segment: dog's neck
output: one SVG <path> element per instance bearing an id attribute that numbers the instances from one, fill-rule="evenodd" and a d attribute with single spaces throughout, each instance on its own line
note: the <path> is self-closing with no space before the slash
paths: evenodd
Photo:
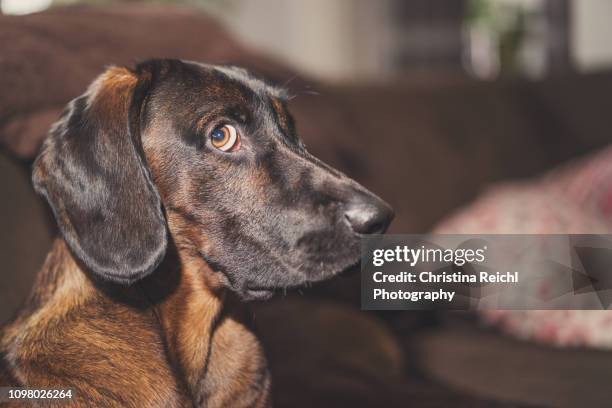
<path id="1" fill-rule="evenodd" d="M 165 338 L 171 360 L 180 368 L 190 390 L 196 399 L 196 406 L 205 403 L 208 406 L 265 406 L 269 384 L 266 361 L 258 341 L 247 324 L 246 308 L 230 293 L 222 287 L 216 275 L 200 256 L 188 250 L 178 250 L 180 269 L 180 278 L 176 285 L 176 289 L 159 302 L 153 301 Z M 146 293 L 150 295 L 161 287 L 165 288 L 168 283 L 165 277 L 174 275 L 162 266 L 160 274 L 144 284 Z M 240 395 L 245 387 L 257 390 L 249 395 Z M 232 390 L 229 394 L 218 392 L 217 388 Z"/>
<path id="2" fill-rule="evenodd" d="M 239 308 L 231 295 L 214 283 L 214 275 L 204 261 L 179 250 L 169 255 L 154 275 L 131 287 L 110 287 L 93 283 L 72 256 L 63 240 L 57 239 L 39 275 L 27 306 L 16 320 L 7 328 L 3 337 L 3 349 L 7 348 L 19 341 L 25 331 L 43 336 L 46 330 L 65 315 L 81 313 L 93 304 L 102 302 L 111 306 L 135 311 L 134 315 L 150 321 L 142 326 L 157 327 L 156 331 L 165 350 L 168 372 L 176 372 L 178 389 L 186 389 L 187 398 L 192 400 L 195 406 L 266 406 L 268 397 L 269 380 L 265 360 L 260 346 L 255 336 L 244 323 Z M 111 321 L 108 330 L 123 330 L 121 322 Z M 117 346 L 128 349 L 132 346 L 129 342 Z M 44 338 L 36 339 L 34 334 L 33 341 L 49 341 Z M 115 341 L 112 333 L 108 333 L 110 341 Z M 144 375 L 162 375 L 155 371 Z M 143 379 L 153 383 L 159 379 Z M 28 353 L 27 344 L 22 352 Z M 109 376 L 113 375 L 109 366 Z"/>
<path id="3" fill-rule="evenodd" d="M 209 287 L 206 283 L 206 276 L 211 273 L 207 265 L 194 259 L 180 255 L 174 271 L 172 265 L 163 265 L 157 275 L 139 285 L 143 293 L 151 303 L 158 318 L 167 348 L 170 360 L 179 368 L 189 388 L 193 393 L 201 387 L 200 381 L 205 377 L 205 372 L 210 354 L 210 347 L 216 326 L 223 316 L 224 312 L 224 302 L 226 295 L 225 290 Z"/>

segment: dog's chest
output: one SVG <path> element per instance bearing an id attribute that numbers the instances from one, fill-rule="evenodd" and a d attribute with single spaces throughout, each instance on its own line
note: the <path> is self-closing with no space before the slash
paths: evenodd
<path id="1" fill-rule="evenodd" d="M 20 333 L 11 342 L 6 358 L 18 369 L 13 374 L 21 386 L 36 387 L 73 388 L 76 406 L 147 406 L 182 407 L 191 406 L 191 401 L 166 358 L 163 342 L 155 327 L 154 318 L 147 312 L 116 304 L 107 304 L 104 300 L 96 299 L 57 319 L 57 314 L 48 321 L 42 311 L 15 323 L 22 326 L 14 328 Z"/>

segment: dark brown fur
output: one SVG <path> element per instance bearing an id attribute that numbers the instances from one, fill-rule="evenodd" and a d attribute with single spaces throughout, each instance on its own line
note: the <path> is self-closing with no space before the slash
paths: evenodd
<path id="1" fill-rule="evenodd" d="M 358 262 L 360 237 L 364 234 L 384 231 L 392 216 L 390 208 L 367 190 L 309 155 L 297 137 L 280 92 L 236 68 L 216 67 L 173 60 L 152 60 L 132 70 L 111 67 L 92 84 L 86 94 L 74 100 L 52 131 L 33 167 L 34 187 L 49 201 L 62 235 L 53 245 L 27 303 L 17 318 L 4 328 L 0 338 L 1 385 L 37 388 L 73 388 L 77 406 L 183 407 L 264 407 L 270 405 L 270 379 L 262 349 L 248 322 L 241 300 L 269 298 L 275 290 L 327 278 Z M 209 135 L 220 120 L 240 128 L 242 149 L 234 153 L 219 152 L 210 146 Z M 64 401 L 51 401 L 51 405 L 62 405 Z"/>

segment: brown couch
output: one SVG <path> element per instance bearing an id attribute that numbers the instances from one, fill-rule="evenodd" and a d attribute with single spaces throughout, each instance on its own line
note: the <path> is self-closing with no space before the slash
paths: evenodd
<path id="1" fill-rule="evenodd" d="M 298 77 L 283 65 L 243 48 L 211 18 L 186 9 L 134 5 L 102 9 L 80 7 L 62 8 L 24 17 L 0 16 L 0 146 L 0 186 L 4 199 L 0 201 L 0 321 L 12 315 L 29 289 L 32 277 L 45 256 L 53 231 L 46 208 L 29 187 L 28 166 L 47 130 L 68 100 L 82 92 L 88 84 L 107 64 L 130 64 L 148 57 L 171 57 L 245 65 L 276 82 L 288 84 L 295 97 L 291 103 L 299 131 L 311 152 L 352 176 L 389 201 L 398 213 L 392 232 L 424 232 L 441 217 L 472 198 L 487 182 L 508 177 L 527 177 L 577 155 L 596 149 L 612 141 L 607 126 L 608 99 L 612 92 L 612 73 L 555 78 L 537 83 L 522 81 L 479 83 L 460 78 L 430 77 L 424 82 L 409 78 L 387 86 L 342 86 L 317 83 L 305 77 Z M 457 383 L 469 392 L 457 393 L 443 384 L 452 383 L 425 339 L 450 333 L 435 314 L 387 314 L 367 317 L 354 309 L 358 304 L 359 282 L 355 279 L 339 279 L 312 292 L 302 300 L 282 299 L 256 307 L 277 382 L 276 399 L 284 406 L 390 406 L 495 406 L 499 404 L 479 397 L 547 404 L 556 399 L 534 398 L 515 392 L 489 393 Z M 313 323 L 322 328 L 317 337 L 299 337 L 299 330 L 281 330 L 273 322 L 290 320 L 291 312 L 298 316 L 304 309 L 317 311 Z M 364 341 L 345 353 L 332 346 L 363 335 Z M 299 344 L 300 356 L 293 350 L 284 348 L 282 344 Z M 455 365 L 453 375 L 461 375 L 461 366 Z M 337 324 L 341 320 L 353 323 L 345 327 Z M 380 322 L 388 322 L 393 333 Z M 337 306 L 339 300 L 350 306 Z"/>

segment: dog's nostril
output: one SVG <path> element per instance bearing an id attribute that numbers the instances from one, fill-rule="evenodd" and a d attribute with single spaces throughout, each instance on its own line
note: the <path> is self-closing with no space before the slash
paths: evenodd
<path id="1" fill-rule="evenodd" d="M 385 203 L 376 197 L 363 197 L 358 200 L 350 202 L 345 213 L 346 220 L 354 232 L 361 234 L 380 234 L 385 232 L 394 216 L 392 209 Z"/>

